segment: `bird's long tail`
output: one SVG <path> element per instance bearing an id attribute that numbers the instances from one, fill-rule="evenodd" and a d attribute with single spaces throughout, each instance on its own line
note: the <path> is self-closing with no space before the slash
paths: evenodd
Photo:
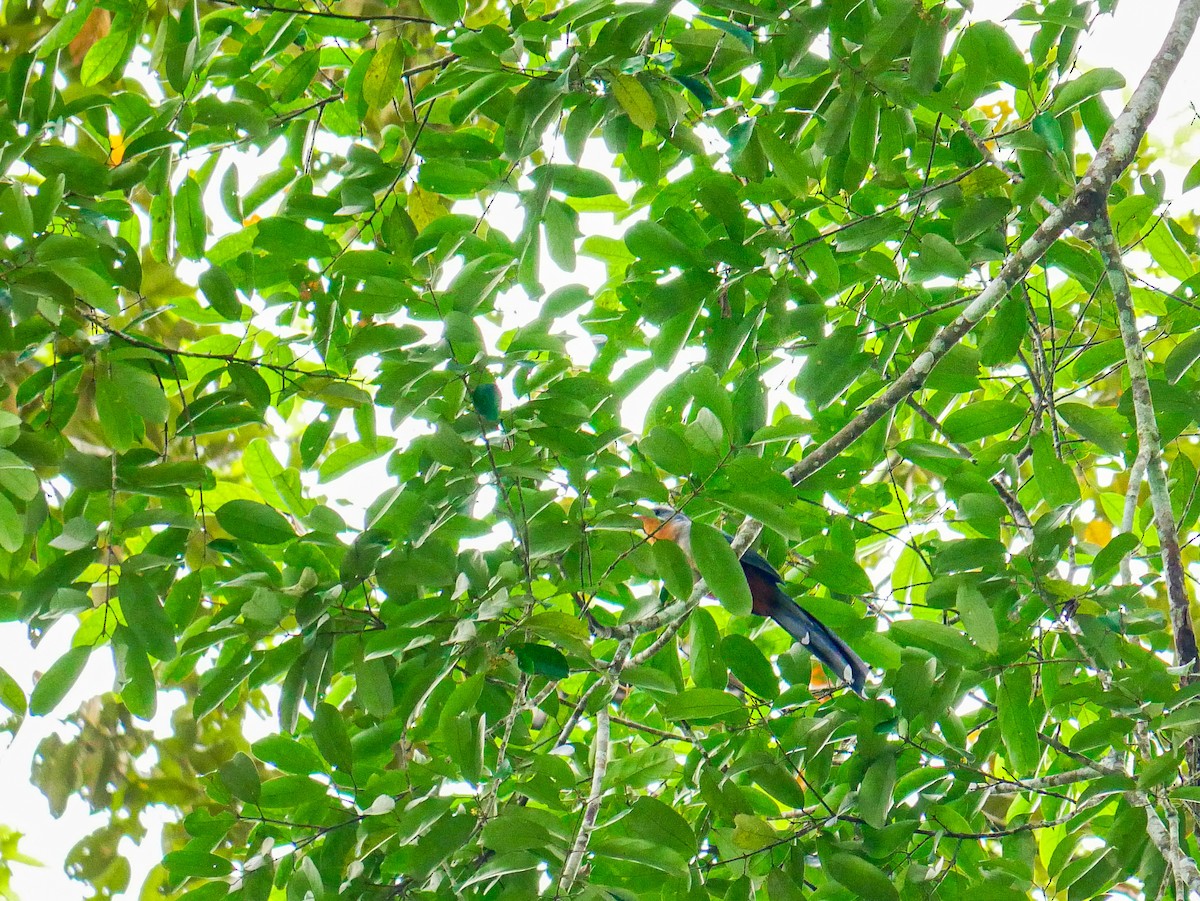
<path id="1" fill-rule="evenodd" d="M 848 683 L 858 695 L 862 696 L 869 667 L 845 642 L 826 626 L 798 605 L 782 591 L 778 591 L 776 601 L 770 614 L 771 618 L 819 660 L 837 677 Z"/>

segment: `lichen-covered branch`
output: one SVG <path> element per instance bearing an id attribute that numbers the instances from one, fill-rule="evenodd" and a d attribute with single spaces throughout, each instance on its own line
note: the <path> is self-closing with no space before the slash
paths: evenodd
<path id="1" fill-rule="evenodd" d="M 571 849 L 566 859 L 559 884 L 559 894 L 570 891 L 580 872 L 590 838 L 598 817 L 602 799 L 604 778 L 607 771 L 610 748 L 610 712 L 606 703 L 596 715 L 596 734 L 593 746 L 594 758 L 589 793 L 581 822 Z"/>
<path id="2" fill-rule="evenodd" d="M 1142 791 L 1129 791 L 1125 796 L 1130 802 L 1144 810 L 1147 818 L 1147 833 L 1150 840 L 1164 857 L 1176 879 L 1184 883 L 1190 893 L 1200 893 L 1200 872 L 1195 861 L 1181 848 L 1176 835 L 1168 830 L 1149 797 Z"/>
<path id="3" fill-rule="evenodd" d="M 1118 324 L 1124 346 L 1137 432 L 1139 458 L 1145 459 L 1145 470 L 1159 543 L 1174 637 L 1177 664 L 1188 667 L 1194 677 L 1197 660 L 1197 643 L 1190 612 L 1185 573 L 1177 528 L 1171 504 L 1160 440 L 1145 363 L 1145 354 L 1137 329 L 1128 277 L 1106 211 L 1102 211 L 1092 222 L 1093 240 L 1102 255 L 1117 311 Z"/>

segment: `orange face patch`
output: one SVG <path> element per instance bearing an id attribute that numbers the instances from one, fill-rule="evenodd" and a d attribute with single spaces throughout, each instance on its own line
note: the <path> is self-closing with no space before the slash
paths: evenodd
<path id="1" fill-rule="evenodd" d="M 678 525 L 675 520 L 665 523 L 656 517 L 650 516 L 639 516 L 650 543 L 659 539 L 676 540 L 678 532 Z"/>

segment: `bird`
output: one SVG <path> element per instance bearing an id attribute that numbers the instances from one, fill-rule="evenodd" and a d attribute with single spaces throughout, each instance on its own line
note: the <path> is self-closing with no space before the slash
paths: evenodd
<path id="1" fill-rule="evenodd" d="M 765 558 L 753 550 L 747 550 L 742 556 L 740 562 L 751 593 L 753 614 L 771 619 L 802 645 L 828 669 L 862 697 L 864 690 L 869 667 L 839 636 L 796 603 L 783 589 L 783 578 Z M 695 568 L 690 539 L 692 522 L 686 515 L 670 507 L 656 505 L 649 516 L 639 516 L 649 541 L 670 539 L 678 545 L 691 565 Z M 733 536 L 722 533 L 728 542 L 733 543 Z"/>

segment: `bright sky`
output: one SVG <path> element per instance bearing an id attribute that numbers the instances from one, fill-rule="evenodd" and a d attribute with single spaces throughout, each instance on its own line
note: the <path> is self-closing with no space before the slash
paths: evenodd
<path id="1" fill-rule="evenodd" d="M 44 862 L 43 868 L 14 865 L 13 889 L 23 901 L 68 901 L 85 896 L 82 885 L 67 878 L 60 865 L 74 843 L 104 823 L 104 816 L 89 817 L 85 803 L 73 797 L 62 820 L 53 820 L 43 795 L 27 781 L 34 748 L 43 737 L 57 730 L 70 734 L 53 716 L 28 719 L 13 744 L 0 748 L 0 823 L 24 832 L 20 850 Z M 1176 5 L 1172 0 L 1123 0 L 1115 17 L 1104 17 L 1080 51 L 1084 66 L 1109 66 L 1124 72 L 1131 90 L 1158 47 Z M 35 672 L 42 672 L 68 649 L 75 627 L 74 622 L 59 622 L 36 649 L 31 651 L 22 625 L 0 623 L 0 661 L 28 694 Z M 1171 84 L 1152 133 L 1167 139 L 1197 119 L 1191 104 L 1200 101 L 1195 85 L 1200 85 L 1200 50 L 1193 46 Z M 111 657 L 105 652 L 95 654 L 76 686 L 55 712 L 60 716 L 76 709 L 86 698 L 112 685 Z M 135 898 L 148 870 L 160 858 L 159 823 L 149 823 L 149 834 L 140 848 L 127 839 L 123 843 L 134 874 L 126 898 Z M 1165 168 L 1175 194 L 1184 174 L 1200 153 L 1200 130 L 1194 129 L 1189 141 L 1173 151 Z M 1001 18 L 1020 5 L 1013 0 L 974 0 L 977 18 Z M 153 728 L 169 730 L 170 698 L 160 698 L 160 711 Z M 581 281 L 579 272 L 569 280 Z"/>

